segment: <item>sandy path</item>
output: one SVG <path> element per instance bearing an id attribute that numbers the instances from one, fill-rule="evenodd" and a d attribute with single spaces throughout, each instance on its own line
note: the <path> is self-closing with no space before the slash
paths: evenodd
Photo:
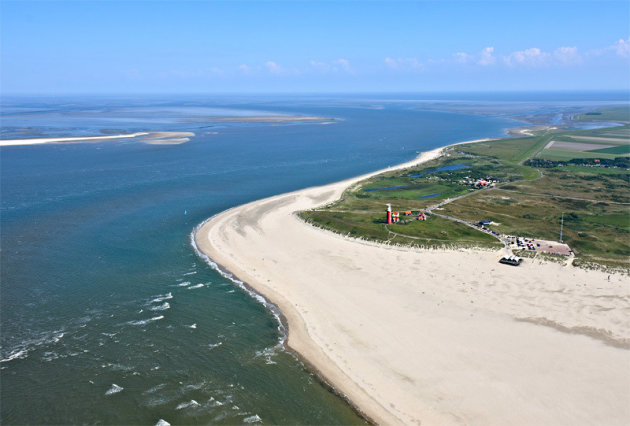
<path id="1" fill-rule="evenodd" d="M 376 422 L 384 424 L 573 425 L 594 424 L 618 425 L 630 423 L 630 359 L 628 349 L 630 338 L 630 287 L 627 277 L 586 271 L 554 264 L 527 263 L 517 268 L 498 264 L 499 253 L 480 251 L 419 251 L 358 242 L 304 224 L 294 212 L 332 202 L 361 177 L 334 184 L 289 193 L 230 209 L 206 221 L 194 237 L 200 250 L 280 307 L 289 325 L 288 345 L 314 366 L 331 383 Z M 437 157 L 439 149 L 422 155 L 421 161 Z"/>

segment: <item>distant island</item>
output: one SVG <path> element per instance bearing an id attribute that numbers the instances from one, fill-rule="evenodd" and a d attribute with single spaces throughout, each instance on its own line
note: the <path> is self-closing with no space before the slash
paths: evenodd
<path id="1" fill-rule="evenodd" d="M 282 115 L 262 115 L 258 116 L 225 116 L 209 117 L 208 121 L 229 122 L 241 122 L 264 123 L 296 123 L 319 122 L 330 122 L 339 121 L 339 118 L 333 118 L 297 115 L 298 116 Z"/>

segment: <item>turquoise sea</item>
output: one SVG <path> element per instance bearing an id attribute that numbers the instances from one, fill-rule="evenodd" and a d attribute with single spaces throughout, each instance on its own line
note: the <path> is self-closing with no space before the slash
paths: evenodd
<path id="1" fill-rule="evenodd" d="M 328 183 L 409 160 L 420 152 L 457 141 L 505 135 L 506 129 L 526 125 L 512 118 L 540 114 L 562 120 L 566 104 L 553 99 L 496 99 L 488 97 L 463 101 L 451 96 L 439 100 L 392 96 L 341 97 L 118 97 L 12 98 L 3 100 L 1 139 L 109 134 L 162 130 L 195 132 L 190 141 L 180 145 L 151 145 L 129 141 L 5 147 L 0 149 L 1 204 L 0 303 L 0 423 L 7 424 L 157 424 L 161 419 L 172 424 L 351 424 L 364 422 L 347 403 L 333 393 L 281 346 L 285 332 L 266 305 L 211 268 L 196 253 L 189 238 L 194 228 L 206 218 L 238 204 L 300 188 Z M 341 119 L 330 124 L 276 124 L 220 122 L 214 116 L 298 114 Z M 599 101 L 619 101 L 605 96 L 595 99 L 569 99 L 576 111 Z M 472 114 L 471 104 L 477 103 L 484 114 Z"/>

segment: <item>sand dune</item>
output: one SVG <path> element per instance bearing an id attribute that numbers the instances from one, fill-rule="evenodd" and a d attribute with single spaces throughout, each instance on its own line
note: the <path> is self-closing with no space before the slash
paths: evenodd
<path id="1" fill-rule="evenodd" d="M 498 264 L 499 251 L 423 251 L 356 241 L 304 224 L 294 212 L 335 201 L 346 188 L 368 175 L 333 184 L 289 193 L 233 208 L 206 221 L 194 235 L 198 249 L 280 307 L 289 325 L 288 344 L 369 417 L 381 424 L 569 425 L 582 424 L 624 425 L 630 423 L 630 320 L 630 284 L 626 276 L 583 270 L 552 263 L 528 262 L 517 268 Z M 437 157 L 439 149 L 423 154 L 415 163 Z"/>

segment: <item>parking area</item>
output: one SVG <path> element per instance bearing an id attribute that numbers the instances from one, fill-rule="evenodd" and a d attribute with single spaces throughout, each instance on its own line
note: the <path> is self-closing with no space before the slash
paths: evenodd
<path id="1" fill-rule="evenodd" d="M 555 241 L 542 240 L 512 236 L 506 236 L 506 240 L 510 248 L 518 250 L 526 250 L 559 255 L 569 256 L 573 253 L 567 244 Z"/>

